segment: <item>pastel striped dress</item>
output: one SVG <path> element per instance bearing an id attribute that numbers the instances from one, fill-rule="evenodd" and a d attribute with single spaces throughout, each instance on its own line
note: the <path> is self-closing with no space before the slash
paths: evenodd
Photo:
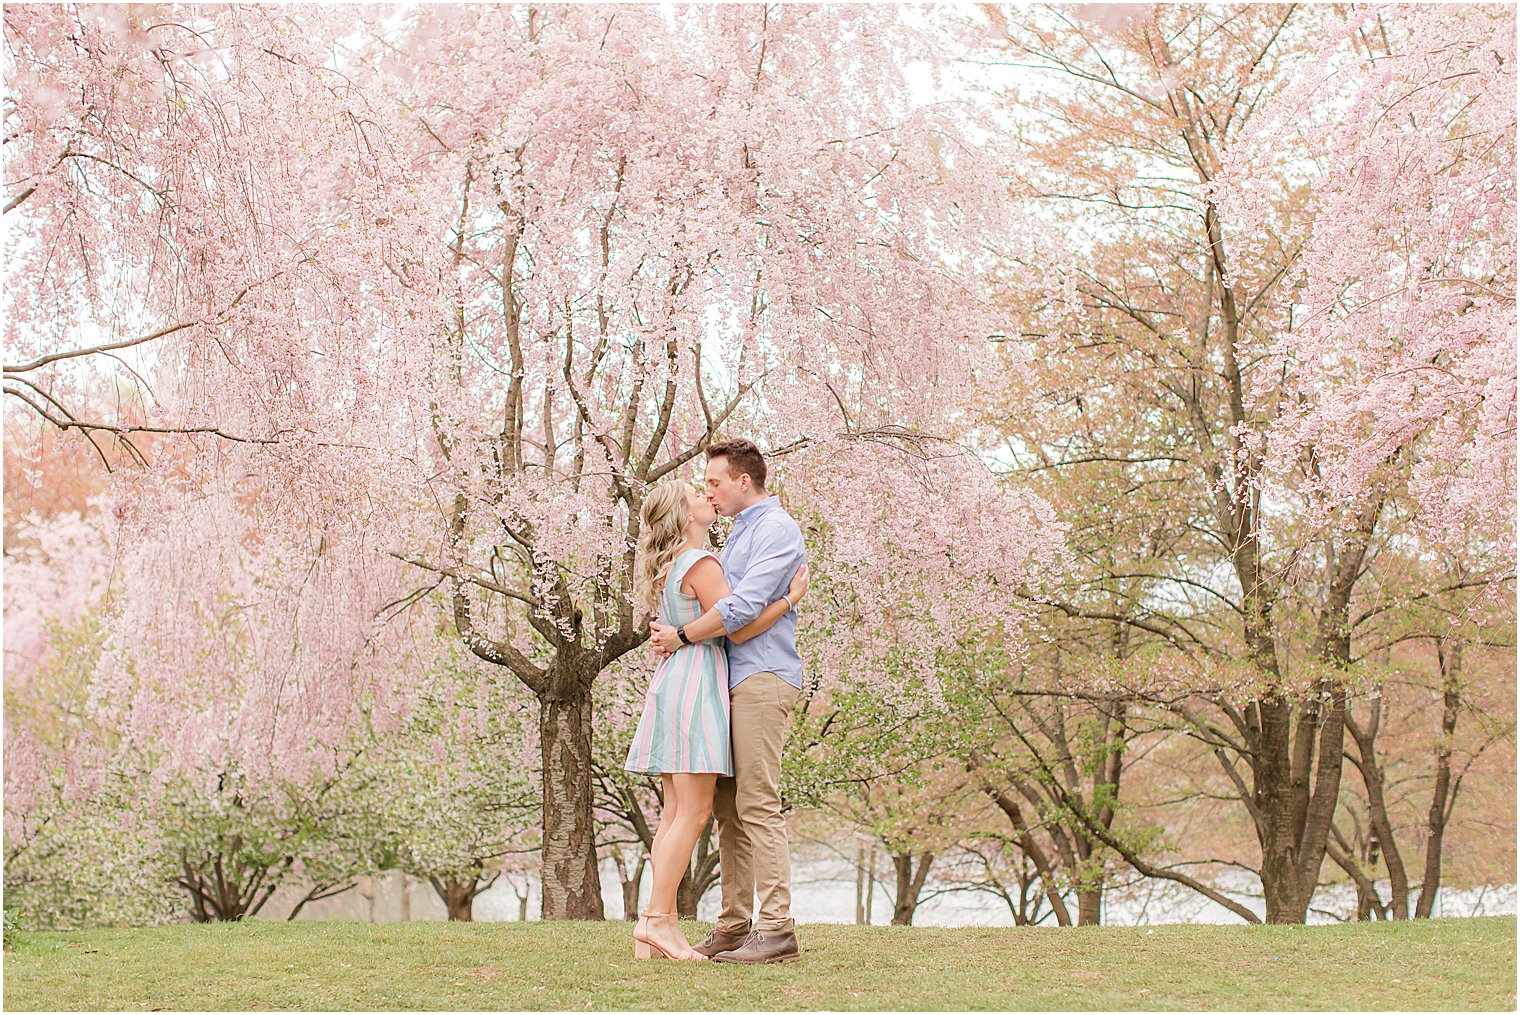
<path id="1" fill-rule="evenodd" d="M 652 678 L 637 728 L 625 762 L 625 769 L 638 774 L 697 773 L 733 774 L 730 728 L 727 654 L 721 637 L 681 647 L 662 662 Z M 704 557 L 717 557 L 706 550 L 688 549 L 676 557 L 665 583 L 657 612 L 661 623 L 681 626 L 698 618 L 703 613 L 699 600 L 680 591 L 687 570 Z"/>

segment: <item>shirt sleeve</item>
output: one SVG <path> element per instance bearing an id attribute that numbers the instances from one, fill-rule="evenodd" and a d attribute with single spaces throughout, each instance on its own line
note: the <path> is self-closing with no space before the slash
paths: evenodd
<path id="1" fill-rule="evenodd" d="M 768 525 L 754 534 L 753 554 L 743 577 L 729 595 L 715 603 L 727 632 L 733 633 L 748 625 L 772 602 L 779 598 L 805 560 L 805 551 L 801 532 L 788 526 Z"/>

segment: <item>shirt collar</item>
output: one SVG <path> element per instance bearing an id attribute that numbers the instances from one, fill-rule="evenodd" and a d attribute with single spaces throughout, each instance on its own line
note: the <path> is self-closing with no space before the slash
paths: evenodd
<path id="1" fill-rule="evenodd" d="M 766 513 L 774 506 L 779 506 L 779 496 L 773 495 L 752 505 L 738 513 L 735 517 L 735 527 L 753 520 Z"/>

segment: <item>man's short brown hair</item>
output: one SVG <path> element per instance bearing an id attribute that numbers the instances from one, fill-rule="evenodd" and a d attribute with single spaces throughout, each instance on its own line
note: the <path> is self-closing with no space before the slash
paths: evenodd
<path id="1" fill-rule="evenodd" d="M 767 474 L 767 468 L 763 457 L 757 446 L 750 440 L 739 438 L 719 442 L 710 446 L 707 454 L 709 461 L 719 458 L 727 459 L 730 472 L 736 477 L 741 474 L 746 474 L 751 477 L 753 485 L 758 489 L 765 489 Z"/>

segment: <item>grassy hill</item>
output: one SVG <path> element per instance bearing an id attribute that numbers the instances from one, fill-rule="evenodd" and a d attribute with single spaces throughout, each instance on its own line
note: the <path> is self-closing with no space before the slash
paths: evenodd
<path id="1" fill-rule="evenodd" d="M 802 962 L 762 968 L 633 960 L 629 925 L 622 923 L 369 924 L 315 921 L 20 934 L 4 962 L 4 1005 L 7 1010 L 66 1009 L 536 1009 L 773 1010 L 800 1009 L 1321 1009 L 1514 1010 L 1516 1002 L 1516 921 L 1504 917 L 1307 927 L 1173 926 L 1146 928 L 916 928 L 804 925 Z M 690 938 L 706 932 L 707 925 L 689 925 Z"/>

